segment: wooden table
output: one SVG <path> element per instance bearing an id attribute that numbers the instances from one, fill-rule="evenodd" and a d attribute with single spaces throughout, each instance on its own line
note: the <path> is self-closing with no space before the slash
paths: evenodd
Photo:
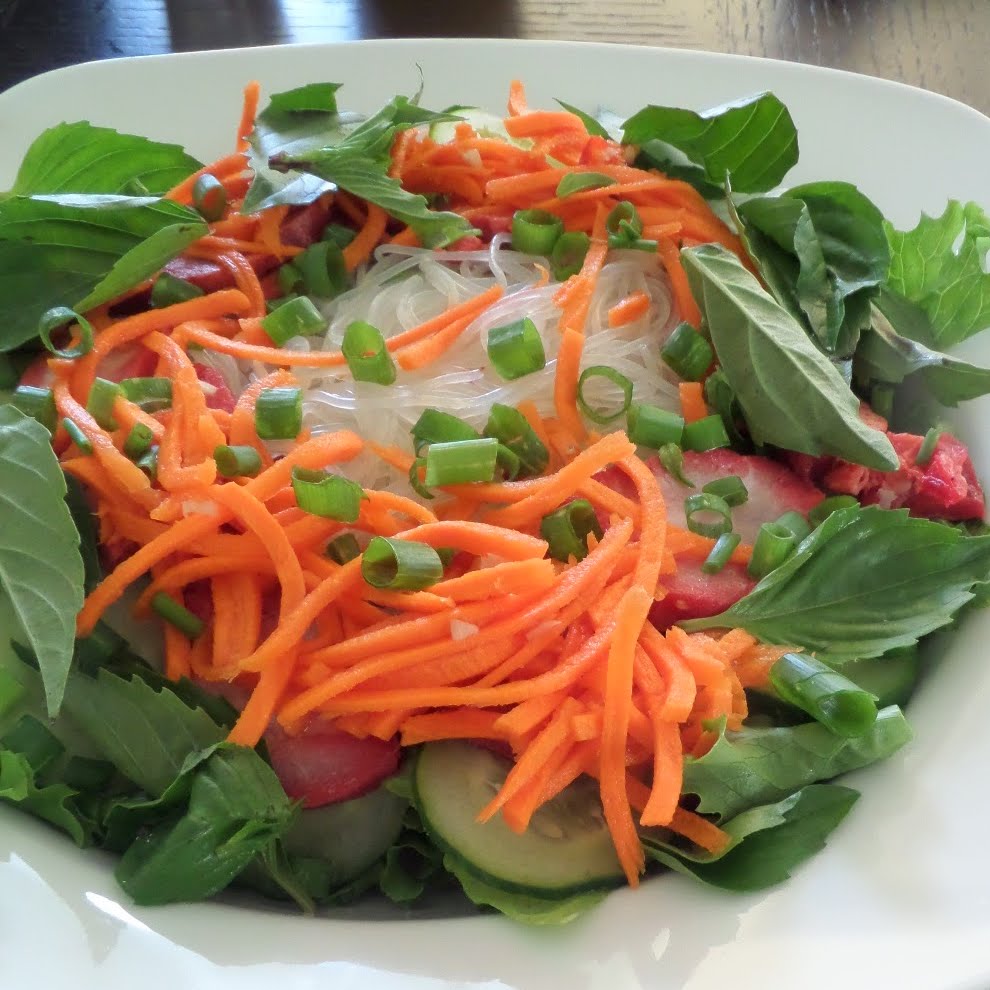
<path id="1" fill-rule="evenodd" d="M 990 0 L 281 0 L 0 0 L 0 89 L 47 69 L 92 59 L 239 46 L 405 36 L 500 37 L 613 41 L 750 54 L 836 67 L 907 82 L 947 94 L 990 114 L 990 71 L 987 46 L 990 35 Z"/>

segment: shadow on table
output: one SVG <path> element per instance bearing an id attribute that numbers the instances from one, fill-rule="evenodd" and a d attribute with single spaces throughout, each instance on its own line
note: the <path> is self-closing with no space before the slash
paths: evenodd
<path id="1" fill-rule="evenodd" d="M 435 0 L 429 4 L 415 3 L 408 0 L 366 0 L 355 7 L 362 37 L 518 37 L 520 27 L 516 0 L 473 0 Z"/>
<path id="2" fill-rule="evenodd" d="M 293 40 L 291 24 L 287 22 L 280 0 L 179 0 L 165 0 L 172 50 L 179 51 L 226 48 L 288 42 Z"/>

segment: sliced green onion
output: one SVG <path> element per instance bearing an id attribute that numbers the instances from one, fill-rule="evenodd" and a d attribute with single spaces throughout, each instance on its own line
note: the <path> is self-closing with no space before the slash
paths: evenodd
<path id="1" fill-rule="evenodd" d="M 487 352 L 490 360 L 497 373 L 506 380 L 514 380 L 544 368 L 546 363 L 546 357 L 543 342 L 538 330 L 531 319 L 525 317 L 510 324 L 492 328 L 488 333 Z"/>
<path id="2" fill-rule="evenodd" d="M 678 414 L 654 405 L 639 403 L 631 403 L 627 410 L 627 433 L 630 440 L 635 444 L 657 450 L 667 444 L 679 445 L 682 440 L 684 421 Z"/>
<path id="3" fill-rule="evenodd" d="M 875 413 L 888 421 L 892 416 L 895 396 L 895 390 L 892 385 L 885 383 L 878 383 L 871 388 L 870 395 L 870 406 Z"/>
<path id="4" fill-rule="evenodd" d="M 227 207 L 227 198 L 226 191 L 223 185 L 216 177 L 209 173 L 205 173 L 196 179 L 192 192 L 192 200 L 197 211 L 209 222 L 214 222 L 222 219 Z"/>
<path id="5" fill-rule="evenodd" d="M 382 385 L 391 385 L 396 379 L 396 366 L 386 346 L 383 336 L 378 328 L 364 321 L 354 321 L 349 324 L 345 332 L 342 343 L 342 351 L 354 380 Z"/>
<path id="6" fill-rule="evenodd" d="M 499 472 L 502 479 L 508 481 L 513 481 L 519 476 L 521 468 L 521 459 L 513 450 L 500 442 L 497 447 L 496 458 L 496 471 Z"/>
<path id="7" fill-rule="evenodd" d="M 423 483 L 420 476 L 421 472 L 425 472 L 426 461 L 426 457 L 417 457 L 410 467 L 408 474 L 408 480 L 410 485 L 417 494 L 426 499 L 432 500 L 435 496 Z"/>
<path id="8" fill-rule="evenodd" d="M 730 443 L 728 435 L 721 417 L 717 415 L 711 415 L 685 425 L 683 436 L 683 449 L 698 452 L 702 452 L 719 448 L 728 447 Z"/>
<path id="9" fill-rule="evenodd" d="M 633 392 L 633 383 L 629 378 L 608 365 L 594 365 L 585 369 L 578 378 L 577 403 L 583 414 L 597 424 L 604 425 L 624 415 L 631 404 Z M 603 378 L 617 387 L 622 393 L 621 402 L 595 406 L 591 404 L 585 394 L 586 383 L 595 378 Z"/>
<path id="10" fill-rule="evenodd" d="M 559 182 L 555 192 L 556 198 L 564 198 L 581 191 L 602 188 L 616 184 L 617 180 L 610 176 L 594 172 L 572 172 L 566 174 Z"/>
<path id="11" fill-rule="evenodd" d="M 360 485 L 344 477 L 322 470 L 310 470 L 296 466 L 292 470 L 291 478 L 292 486 L 299 508 L 310 514 L 349 523 L 356 522 L 360 514 L 361 501 L 366 497 Z"/>
<path id="12" fill-rule="evenodd" d="M 606 220 L 606 230 L 609 235 L 618 237 L 626 241 L 635 241 L 641 237 L 643 230 L 643 223 L 634 204 L 628 201 L 622 201 L 615 206 L 609 214 Z"/>
<path id="13" fill-rule="evenodd" d="M 147 475 L 150 480 L 155 481 L 157 477 L 158 445 L 151 445 L 135 462 L 138 467 Z"/>
<path id="14" fill-rule="evenodd" d="M 769 680 L 776 692 L 783 700 L 800 708 L 831 731 L 842 737 L 851 738 L 863 735 L 875 724 L 877 713 L 876 697 L 810 654 L 786 653 L 778 659 L 770 669 Z"/>
<path id="15" fill-rule="evenodd" d="M 59 306 L 48 309 L 40 318 L 38 330 L 38 334 L 45 348 L 56 357 L 68 360 L 74 360 L 84 356 L 92 350 L 94 338 L 94 330 L 91 323 L 84 317 L 68 307 Z M 61 349 L 56 347 L 51 338 L 53 332 L 74 322 L 79 326 L 79 341 L 75 347 Z"/>
<path id="16" fill-rule="evenodd" d="M 306 294 L 319 298 L 334 298 L 348 287 L 348 275 L 341 248 L 331 241 L 320 241 L 311 245 L 293 259 L 293 264 L 301 274 Z"/>
<path id="17" fill-rule="evenodd" d="M 93 452 L 93 445 L 74 421 L 67 417 L 62 420 L 62 424 L 71 441 L 83 455 L 91 455 Z"/>
<path id="18" fill-rule="evenodd" d="M 630 239 L 620 235 L 608 235 L 608 245 L 610 249 L 633 250 L 637 250 L 644 251 L 648 253 L 655 253 L 658 248 L 658 241 L 640 238 Z"/>
<path id="19" fill-rule="evenodd" d="M 753 549 L 752 557 L 748 567 L 748 572 L 752 577 L 760 579 L 781 565 L 791 556 L 796 546 L 793 534 L 786 527 L 771 523 L 765 523 L 760 528 Z"/>
<path id="20" fill-rule="evenodd" d="M 124 393 L 118 384 L 98 377 L 94 381 L 87 400 L 86 409 L 104 430 L 116 430 L 119 426 L 113 416 L 113 406 L 117 398 Z"/>
<path id="21" fill-rule="evenodd" d="M 362 556 L 362 575 L 366 583 L 374 587 L 395 590 L 421 590 L 439 581 L 443 575 L 443 564 L 436 550 L 423 543 L 376 536 L 369 543 Z"/>
<path id="22" fill-rule="evenodd" d="M 287 262 L 279 267 L 276 273 L 278 284 L 283 296 L 295 295 L 304 285 L 304 281 L 301 271 L 291 262 Z"/>
<path id="23" fill-rule="evenodd" d="M 150 301 L 152 308 L 164 308 L 199 297 L 205 294 L 203 289 L 189 281 L 163 273 L 156 280 L 151 291 Z"/>
<path id="24" fill-rule="evenodd" d="M 293 337 L 313 335 L 326 329 L 326 321 L 309 298 L 305 296 L 297 296 L 277 308 L 262 319 L 261 324 L 262 328 L 276 346 L 281 347 Z"/>
<path id="25" fill-rule="evenodd" d="M 499 442 L 493 437 L 430 444 L 426 454 L 426 470 L 424 482 L 428 488 L 447 485 L 477 482 L 487 482 L 493 480 L 497 461 Z"/>
<path id="26" fill-rule="evenodd" d="M 748 491 L 740 476 L 732 475 L 710 481 L 702 487 L 702 492 L 716 495 L 723 499 L 731 508 L 744 504 L 748 499 Z"/>
<path id="27" fill-rule="evenodd" d="M 701 492 L 687 497 L 684 502 L 684 510 L 687 527 L 692 533 L 714 539 L 732 530 L 731 508 L 724 499 L 711 493 Z"/>
<path id="28" fill-rule="evenodd" d="M 256 449 L 249 445 L 218 445 L 214 451 L 213 456 L 217 466 L 218 473 L 224 478 L 253 477 L 259 473 L 262 467 L 261 457 Z"/>
<path id="29" fill-rule="evenodd" d="M 563 220 L 543 210 L 519 210 L 513 214 L 511 229 L 511 245 L 513 249 L 527 254 L 547 256 L 551 253 L 563 232 Z"/>
<path id="30" fill-rule="evenodd" d="M 259 438 L 269 440 L 294 439 L 302 429 L 302 393 L 299 387 L 278 387 L 261 390 L 257 400 L 255 410 L 255 427 Z"/>
<path id="31" fill-rule="evenodd" d="M 327 241 L 342 249 L 352 242 L 356 236 L 356 231 L 351 228 L 336 223 L 332 223 L 324 230 L 321 240 Z"/>
<path id="32" fill-rule="evenodd" d="M 660 462 L 666 473 L 682 484 L 688 487 L 694 487 L 694 482 L 687 478 L 684 472 L 683 450 L 677 444 L 668 443 L 661 446 L 658 450 L 658 455 Z"/>
<path id="33" fill-rule="evenodd" d="M 720 573 L 729 561 L 734 551 L 741 541 L 740 534 L 730 532 L 721 534 L 701 567 L 702 572 L 711 575 Z"/>
<path id="34" fill-rule="evenodd" d="M 586 499 L 575 499 L 557 510 L 545 516 L 541 523 L 540 534 L 549 546 L 549 557 L 566 563 L 570 558 L 580 561 L 588 554 L 588 536 L 593 533 L 599 540 L 603 533 L 593 506 Z"/>
<path id="35" fill-rule="evenodd" d="M 781 515 L 778 519 L 774 520 L 775 524 L 787 530 L 792 536 L 796 545 L 800 544 L 811 532 L 811 527 L 806 517 L 796 510 L 790 510 Z"/>
<path id="36" fill-rule="evenodd" d="M 266 300 L 266 314 L 270 314 L 293 301 L 295 299 L 299 298 L 299 294 L 294 293 L 289 294 L 275 299 Z"/>
<path id="37" fill-rule="evenodd" d="M 513 407 L 495 403 L 492 407 L 484 432 L 486 436 L 494 437 L 505 447 L 512 451 L 519 459 L 519 476 L 526 477 L 539 475 L 546 469 L 549 459 L 548 451 L 523 414 Z"/>
<path id="38" fill-rule="evenodd" d="M 189 638 L 194 639 L 203 633 L 206 625 L 202 620 L 165 592 L 157 592 L 151 599 L 151 608 L 164 620 L 173 626 Z"/>
<path id="39" fill-rule="evenodd" d="M 925 467 L 930 463 L 942 434 L 943 430 L 938 427 L 931 427 L 926 434 L 915 459 L 915 464 L 920 467 Z"/>
<path id="40" fill-rule="evenodd" d="M 688 381 L 699 381 L 710 366 L 714 357 L 713 349 L 707 340 L 688 323 L 683 322 L 676 327 L 660 350 L 661 359 L 678 375 Z"/>
<path id="41" fill-rule="evenodd" d="M 326 548 L 326 556 L 339 565 L 343 565 L 360 556 L 361 552 L 360 546 L 355 535 L 348 532 L 339 535 L 329 542 Z"/>
<path id="42" fill-rule="evenodd" d="M 426 408 L 413 426 L 411 432 L 415 451 L 418 455 L 424 446 L 436 443 L 447 443 L 464 440 L 480 439 L 480 435 L 476 430 L 463 420 L 451 414 L 432 408 Z"/>
<path id="43" fill-rule="evenodd" d="M 143 410 L 150 413 L 170 407 L 172 403 L 172 383 L 168 378 L 160 377 L 138 377 L 125 379 L 119 383 L 122 390 L 127 399 L 139 406 Z"/>
<path id="44" fill-rule="evenodd" d="M 450 566 L 454 558 L 458 552 L 456 548 L 450 547 L 441 547 L 435 549 L 445 570 Z"/>
<path id="45" fill-rule="evenodd" d="M 146 454 L 152 445 L 154 437 L 152 430 L 143 423 L 135 423 L 128 435 L 124 443 L 123 451 L 128 458 L 135 460 Z"/>
<path id="46" fill-rule="evenodd" d="M 549 257 L 554 278 L 558 281 L 563 281 L 581 271 L 590 244 L 590 238 L 586 233 L 578 231 L 562 233 L 554 245 Z"/>
<path id="47" fill-rule="evenodd" d="M 807 517 L 810 524 L 815 528 L 819 525 L 834 512 L 847 508 L 859 505 L 858 499 L 850 495 L 837 495 L 825 498 L 808 512 Z"/>
<path id="48" fill-rule="evenodd" d="M 11 401 L 16 408 L 25 415 L 35 419 L 48 429 L 49 433 L 54 434 L 58 417 L 53 392 L 50 388 L 43 388 L 27 385 L 21 385 L 15 389 Z"/>

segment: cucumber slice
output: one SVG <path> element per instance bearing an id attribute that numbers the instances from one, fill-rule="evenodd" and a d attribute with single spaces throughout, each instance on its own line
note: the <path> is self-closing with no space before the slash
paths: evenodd
<path id="1" fill-rule="evenodd" d="M 501 787 L 512 764 L 484 749 L 462 742 L 440 742 L 423 746 L 417 761 L 414 780 L 417 807 L 427 831 L 435 841 L 488 883 L 504 889 L 548 897 L 563 897 L 583 891 L 612 887 L 620 882 L 623 875 L 602 812 L 597 786 L 592 781 L 578 781 L 536 812 L 525 834 L 515 834 L 498 815 L 483 825 L 475 817 Z"/>
<path id="2" fill-rule="evenodd" d="M 838 668 L 841 673 L 863 689 L 877 696 L 877 707 L 892 705 L 903 706 L 911 697 L 920 672 L 920 659 L 917 647 L 912 646 L 891 651 L 881 657 L 851 661 Z"/>
<path id="3" fill-rule="evenodd" d="M 474 107 L 458 107 L 451 110 L 464 121 L 470 124 L 480 137 L 502 140 L 521 148 L 528 149 L 533 146 L 532 140 L 512 138 L 508 133 L 502 118 L 490 112 Z M 456 126 L 462 121 L 440 121 L 429 126 L 429 138 L 440 144 L 448 143 L 454 139 Z"/>

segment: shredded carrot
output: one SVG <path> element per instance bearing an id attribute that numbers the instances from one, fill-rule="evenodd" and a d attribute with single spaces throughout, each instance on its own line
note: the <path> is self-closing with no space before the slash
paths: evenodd
<path id="1" fill-rule="evenodd" d="M 607 317 L 609 326 L 615 328 L 627 325 L 643 317 L 649 310 L 651 303 L 650 294 L 638 289 L 609 308 Z"/>
<path id="2" fill-rule="evenodd" d="M 508 113 L 512 116 L 519 116 L 528 112 L 528 108 L 523 83 L 519 80 L 515 79 L 510 82 L 508 109 Z"/>
<path id="3" fill-rule="evenodd" d="M 709 412 L 704 398 L 703 385 L 699 382 L 681 382 L 678 387 L 682 414 L 686 423 L 693 423 L 708 416 Z"/>

